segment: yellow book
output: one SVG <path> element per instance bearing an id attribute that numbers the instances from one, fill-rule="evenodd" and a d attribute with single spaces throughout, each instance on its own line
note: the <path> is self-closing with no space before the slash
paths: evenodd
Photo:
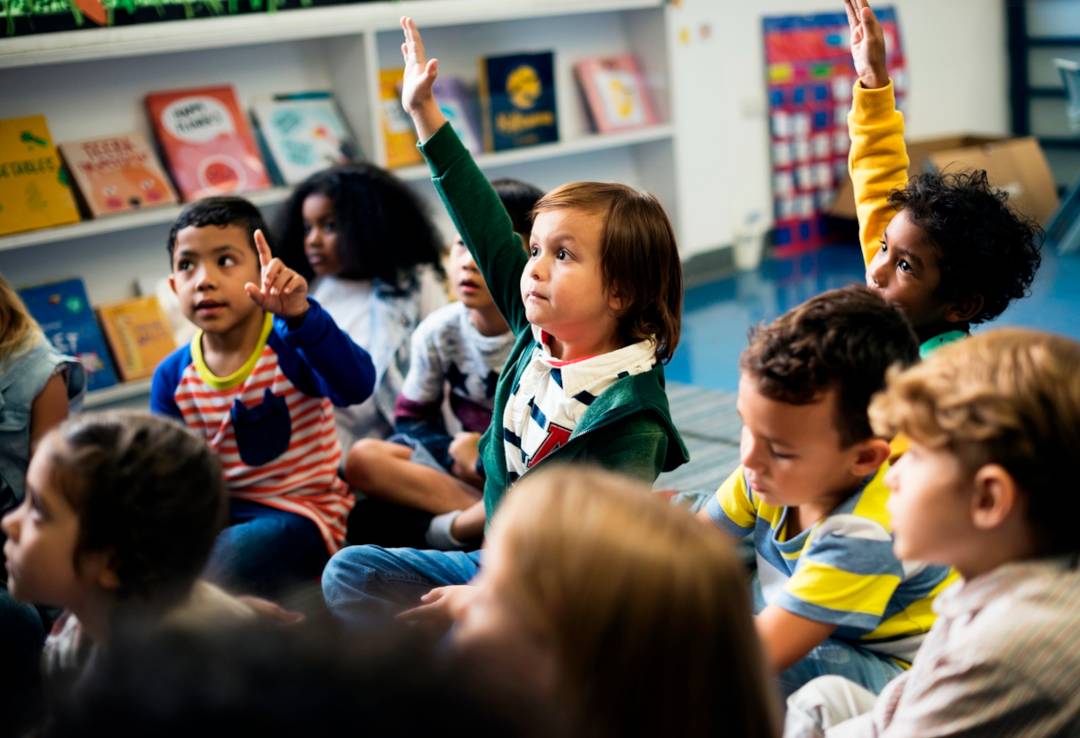
<path id="1" fill-rule="evenodd" d="M 404 72 L 403 68 L 380 69 L 380 124 L 383 135 L 387 167 L 391 168 L 420 163 L 422 159 L 420 152 L 416 147 L 417 137 L 412 122 L 406 114 L 401 105 L 401 86 Z"/>
<path id="2" fill-rule="evenodd" d="M 151 377 L 159 362 L 167 357 L 176 347 L 170 325 L 156 297 L 147 296 L 101 306 L 98 310 L 98 316 L 123 382 Z"/>
<path id="3" fill-rule="evenodd" d="M 26 117 L 0 120 L 0 235 L 76 222 L 80 219 L 71 188 L 50 135 L 44 114 Z"/>

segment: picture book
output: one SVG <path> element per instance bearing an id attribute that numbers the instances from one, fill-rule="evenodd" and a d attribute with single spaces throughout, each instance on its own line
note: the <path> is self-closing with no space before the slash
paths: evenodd
<path id="1" fill-rule="evenodd" d="M 586 102 L 586 106 L 594 130 L 601 133 L 637 128 L 656 124 L 658 119 L 645 78 L 642 73 L 636 55 L 629 53 L 614 56 L 586 58 L 580 61 L 574 67 L 575 75 Z"/>
<path id="2" fill-rule="evenodd" d="M 152 295 L 99 306 L 98 316 L 121 379 L 127 381 L 151 377 L 159 362 L 169 355 L 176 347 L 169 322 L 156 298 Z"/>
<path id="3" fill-rule="evenodd" d="M 475 155 L 484 151 L 483 134 L 479 121 L 479 103 L 473 86 L 460 77 L 449 75 L 437 77 L 433 87 L 433 91 L 443 113 L 467 149 Z"/>
<path id="4" fill-rule="evenodd" d="M 77 278 L 18 290 L 19 294 L 31 314 L 39 324 L 47 339 L 58 351 L 78 358 L 88 375 L 88 390 L 92 391 L 117 384 L 117 377 L 106 344 L 91 307 L 83 281 Z"/>
<path id="5" fill-rule="evenodd" d="M 64 161 L 77 187 L 81 202 L 92 218 L 147 207 L 177 203 L 177 195 L 149 143 L 140 133 L 129 133 L 61 143 L 59 148 Z"/>
<path id="6" fill-rule="evenodd" d="M 359 150 L 333 94 L 329 92 L 305 92 L 279 95 L 254 100 L 250 109 L 256 133 L 263 148 L 265 161 L 274 183 L 291 185 L 300 183 L 310 175 L 327 167 L 358 160 Z"/>
<path id="7" fill-rule="evenodd" d="M 417 138 L 413 124 L 401 105 L 401 86 L 404 68 L 380 69 L 380 104 L 379 113 L 380 125 L 383 136 L 386 166 L 391 168 L 420 163 L 423 159 L 416 146 Z"/>
<path id="8" fill-rule="evenodd" d="M 548 51 L 484 57 L 480 61 L 480 82 L 479 87 L 486 149 L 497 151 L 550 142 L 558 141 L 558 124 L 554 83 L 554 52 Z"/>
<path id="9" fill-rule="evenodd" d="M 79 216 L 74 197 L 59 156 L 50 136 L 45 116 L 35 115 L 26 117 L 0 120 L 0 235 L 76 222 Z"/>
<path id="10" fill-rule="evenodd" d="M 237 194 L 269 187 L 270 182 L 246 117 L 239 106 L 235 92 L 230 85 L 155 92 L 148 95 L 145 101 L 154 130 L 170 172 L 184 199 L 190 201 L 213 195 Z"/>

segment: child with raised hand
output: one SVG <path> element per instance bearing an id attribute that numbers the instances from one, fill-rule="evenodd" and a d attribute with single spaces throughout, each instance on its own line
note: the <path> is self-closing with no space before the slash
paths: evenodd
<path id="1" fill-rule="evenodd" d="M 954 567 L 964 579 L 940 596 L 934 606 L 939 617 L 918 652 L 912 669 L 889 684 L 877 699 L 856 685 L 837 677 L 814 680 L 789 700 L 786 733 L 790 736 L 876 736 L 896 738 L 931 736 L 1080 736 L 1080 588 L 1080 548 L 1074 526 L 1080 510 L 1077 496 L 1062 487 L 1075 475 L 1075 461 L 1080 451 L 1080 343 L 1064 337 L 1023 329 L 995 329 L 941 349 L 920 365 L 890 375 L 887 387 L 870 405 L 870 417 L 878 434 L 905 433 L 911 448 L 886 475 L 896 556 Z"/>
<path id="2" fill-rule="evenodd" d="M 260 212 L 243 198 L 215 196 L 186 206 L 170 230 L 168 248 L 172 269 L 169 282 L 186 317 L 199 328 L 189 345 L 180 347 L 157 367 L 151 387 L 151 409 L 190 425 L 221 457 L 227 488 L 231 496 L 229 526 L 219 536 L 208 567 L 208 578 L 231 589 L 276 598 L 288 588 L 316 579 L 328 557 L 341 545 L 354 499 L 337 473 L 342 456 L 332 407 L 360 403 L 370 395 L 375 375 L 370 357 L 347 336 L 308 293 L 306 279 L 271 255 Z"/>
<path id="3" fill-rule="evenodd" d="M 196 583 L 224 517 L 226 502 L 219 460 L 201 439 L 175 422 L 143 413 L 122 412 L 79 415 L 45 435 L 29 465 L 23 503 L 3 518 L 9 589 L 17 599 L 65 609 L 46 642 L 44 664 L 49 674 L 81 669 L 95 648 L 107 642 L 114 627 L 128 618 L 163 620 L 195 627 L 224 618 L 249 617 L 252 610 L 206 582 Z"/>
<path id="4" fill-rule="evenodd" d="M 341 439 L 345 449 L 360 438 L 384 438 L 392 432 L 395 404 L 409 366 L 410 335 L 422 319 L 447 301 L 442 262 L 442 242 L 420 198 L 399 178 L 372 163 L 353 163 L 315 173 L 298 185 L 281 209 L 274 232 L 277 237 L 276 249 L 284 264 L 311 281 L 311 293 L 342 330 L 371 355 L 376 371 L 375 389 L 369 400 L 336 410 Z"/>
<path id="5" fill-rule="evenodd" d="M 436 310 L 421 322 L 412 338 L 410 367 L 395 409 L 395 435 L 388 441 L 364 438 L 352 447 L 346 458 L 345 479 L 364 494 L 350 517 L 350 542 L 400 546 L 423 545 L 433 516 L 467 508 L 480 498 L 483 481 L 477 470 L 479 436 L 489 427 L 496 383 L 515 338 L 495 304 L 476 264 L 459 235 L 450 246 L 450 276 L 459 300 Z M 519 235 L 528 240 L 531 229 L 531 210 L 544 193 L 537 188 L 514 179 L 499 179 L 491 182 Z M 458 427 L 449 429 L 443 417 L 445 401 Z"/>
<path id="6" fill-rule="evenodd" d="M 451 633 L 452 645 L 480 673 L 497 682 L 516 683 L 568 719 L 573 736 L 734 736 L 764 738 L 778 735 L 776 705 L 753 624 L 745 572 L 731 545 L 679 507 L 669 505 L 641 481 L 594 468 L 557 466 L 525 477 L 496 513 L 485 544 L 484 565 L 476 581 L 477 597 L 454 613 L 457 626 Z"/>
<path id="7" fill-rule="evenodd" d="M 699 513 L 732 536 L 752 539 L 756 553 L 755 594 L 756 623 L 770 665 L 787 695 L 818 675 L 839 673 L 875 692 L 907 668 L 934 617 L 929 604 L 952 579 L 948 568 L 904 562 L 892 549 L 890 519 L 886 512 L 889 442 L 873 433 L 866 412 L 872 395 L 883 386 L 889 366 L 912 364 L 917 358 L 917 341 L 905 316 L 876 293 L 861 285 L 824 292 L 752 332 L 749 345 L 741 355 L 737 407 L 743 423 L 740 446 L 741 463 Z"/>
<path id="8" fill-rule="evenodd" d="M 548 460 L 585 461 L 627 472 L 651 483 L 661 471 L 672 469 L 687 460 L 686 450 L 671 420 L 662 371 L 678 342 L 682 294 L 681 265 L 671 224 L 659 202 L 652 196 L 618 184 L 575 182 L 555 188 L 537 203 L 527 252 L 495 192 L 444 118 L 432 93 L 438 62 L 426 59 L 420 37 L 411 19 L 403 18 L 405 68 L 402 101 L 418 129 L 421 149 L 431 165 L 433 181 L 464 242 L 472 254 L 499 309 L 517 338 L 496 388 L 492 423 L 479 444 L 485 478 L 483 500 L 430 533 L 444 547 L 464 547 L 480 538 L 486 520 L 518 478 Z M 388 608 L 387 597 L 375 596 L 376 590 L 396 589 L 393 607 L 412 600 L 431 585 L 465 584 L 477 571 L 478 552 L 467 553 L 351 547 L 333 558 L 323 575 L 324 595 L 337 615 L 348 618 Z M 444 613 L 441 590 L 427 609 Z"/>
<path id="9" fill-rule="evenodd" d="M 851 31 L 851 49 L 857 75 L 848 127 L 852 141 L 849 164 L 853 182 L 867 285 L 903 310 L 917 331 L 922 356 L 941 345 L 967 336 L 973 324 L 989 321 L 1001 314 L 1012 300 L 1025 296 L 1041 261 L 1039 225 L 1010 209 L 1007 193 L 990 187 L 985 171 L 921 174 L 908 178 L 903 116 L 896 108 L 892 83 L 887 74 L 884 34 L 867 0 L 843 0 Z"/>

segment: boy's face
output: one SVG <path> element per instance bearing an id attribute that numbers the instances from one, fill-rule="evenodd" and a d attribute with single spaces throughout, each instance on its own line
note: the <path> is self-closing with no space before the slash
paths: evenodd
<path id="1" fill-rule="evenodd" d="M 173 271 L 169 278 L 170 285 L 177 297 L 184 315 L 198 327 L 210 333 L 224 333 L 243 324 L 261 311 L 244 289 L 245 282 L 260 284 L 260 268 L 258 258 L 246 229 L 241 226 L 231 225 L 224 227 L 184 227 L 177 234 L 173 257 Z"/>
<path id="2" fill-rule="evenodd" d="M 606 342 L 616 336 L 618 301 L 610 295 L 602 275 L 601 244 L 604 222 L 602 215 L 574 208 L 559 208 L 540 212 L 535 217 L 529 249 L 529 259 L 521 277 L 520 288 L 528 321 L 564 342 Z"/>
<path id="3" fill-rule="evenodd" d="M 908 211 L 902 209 L 892 220 L 886 229 L 881 246 L 866 269 L 867 285 L 905 313 L 918 333 L 922 328 L 949 321 L 946 314 L 950 305 L 935 297 L 941 278 L 937 250 L 928 239 L 924 230 L 912 222 Z"/>
<path id="4" fill-rule="evenodd" d="M 757 378 L 743 372 L 739 382 L 737 408 L 743 423 L 740 445 L 741 462 L 752 490 L 763 502 L 778 507 L 796 507 L 806 505 L 830 509 L 845 498 L 867 472 L 857 467 L 860 443 L 843 448 L 837 426 L 836 392 L 832 388 L 811 404 L 796 405 L 774 400 L 759 392 Z"/>
<path id="5" fill-rule="evenodd" d="M 894 551 L 900 559 L 952 565 L 959 563 L 955 552 L 970 541 L 975 530 L 971 517 L 972 479 L 957 458 L 946 450 L 926 447 L 912 440 L 909 448 L 886 474 L 885 481 L 891 492 L 887 505 L 894 534 Z"/>
<path id="6" fill-rule="evenodd" d="M 484 279 L 470 253 L 460 237 L 456 235 L 450 249 L 450 276 L 455 290 L 459 298 L 466 308 L 479 310 L 483 310 L 493 307 L 494 303 Z"/>
<path id="7" fill-rule="evenodd" d="M 313 193 L 305 198 L 302 205 L 302 214 L 304 230 L 304 249 L 306 258 L 317 276 L 337 274 L 341 269 L 338 247 L 338 234 L 333 201 L 322 193 Z"/>

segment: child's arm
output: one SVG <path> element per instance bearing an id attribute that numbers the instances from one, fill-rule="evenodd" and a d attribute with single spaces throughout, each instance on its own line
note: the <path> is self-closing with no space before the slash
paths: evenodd
<path id="1" fill-rule="evenodd" d="M 879 248 L 883 234 L 894 213 L 887 201 L 889 193 L 906 185 L 909 162 L 903 137 L 904 129 L 903 115 L 895 108 L 893 88 L 887 72 L 883 31 L 866 0 L 844 0 L 851 33 L 851 50 L 859 80 L 855 85 L 852 108 L 848 123 L 852 143 L 849 156 L 849 169 L 853 184 L 859 228 L 860 242 L 865 264 L 868 265 Z"/>
<path id="2" fill-rule="evenodd" d="M 436 59 L 427 59 L 422 40 L 411 17 L 401 19 L 406 42 L 402 44 L 405 67 L 401 104 L 413 119 L 421 143 L 420 148 L 430 164 L 434 184 L 458 231 L 481 271 L 497 307 L 516 335 L 528 327 L 520 292 L 520 277 L 527 260 L 525 248 L 497 194 L 446 121 L 432 93 L 432 86 L 437 75 L 438 63 Z"/>
<path id="3" fill-rule="evenodd" d="M 32 454 L 41 438 L 50 430 L 61 423 L 68 415 L 69 407 L 67 385 L 63 374 L 58 372 L 51 377 L 40 392 L 36 396 L 31 405 L 30 434 L 30 450 Z"/>
<path id="4" fill-rule="evenodd" d="M 758 512 L 752 495 L 746 482 L 743 467 L 739 465 L 721 485 L 716 492 L 698 512 L 698 517 L 725 531 L 735 538 L 743 538 L 752 533 L 757 521 Z"/>
<path id="5" fill-rule="evenodd" d="M 764 649 L 767 663 L 777 673 L 782 672 L 800 660 L 815 647 L 828 638 L 837 627 L 835 624 L 823 623 L 796 615 L 776 605 L 767 605 L 755 618 L 755 624 Z"/>

